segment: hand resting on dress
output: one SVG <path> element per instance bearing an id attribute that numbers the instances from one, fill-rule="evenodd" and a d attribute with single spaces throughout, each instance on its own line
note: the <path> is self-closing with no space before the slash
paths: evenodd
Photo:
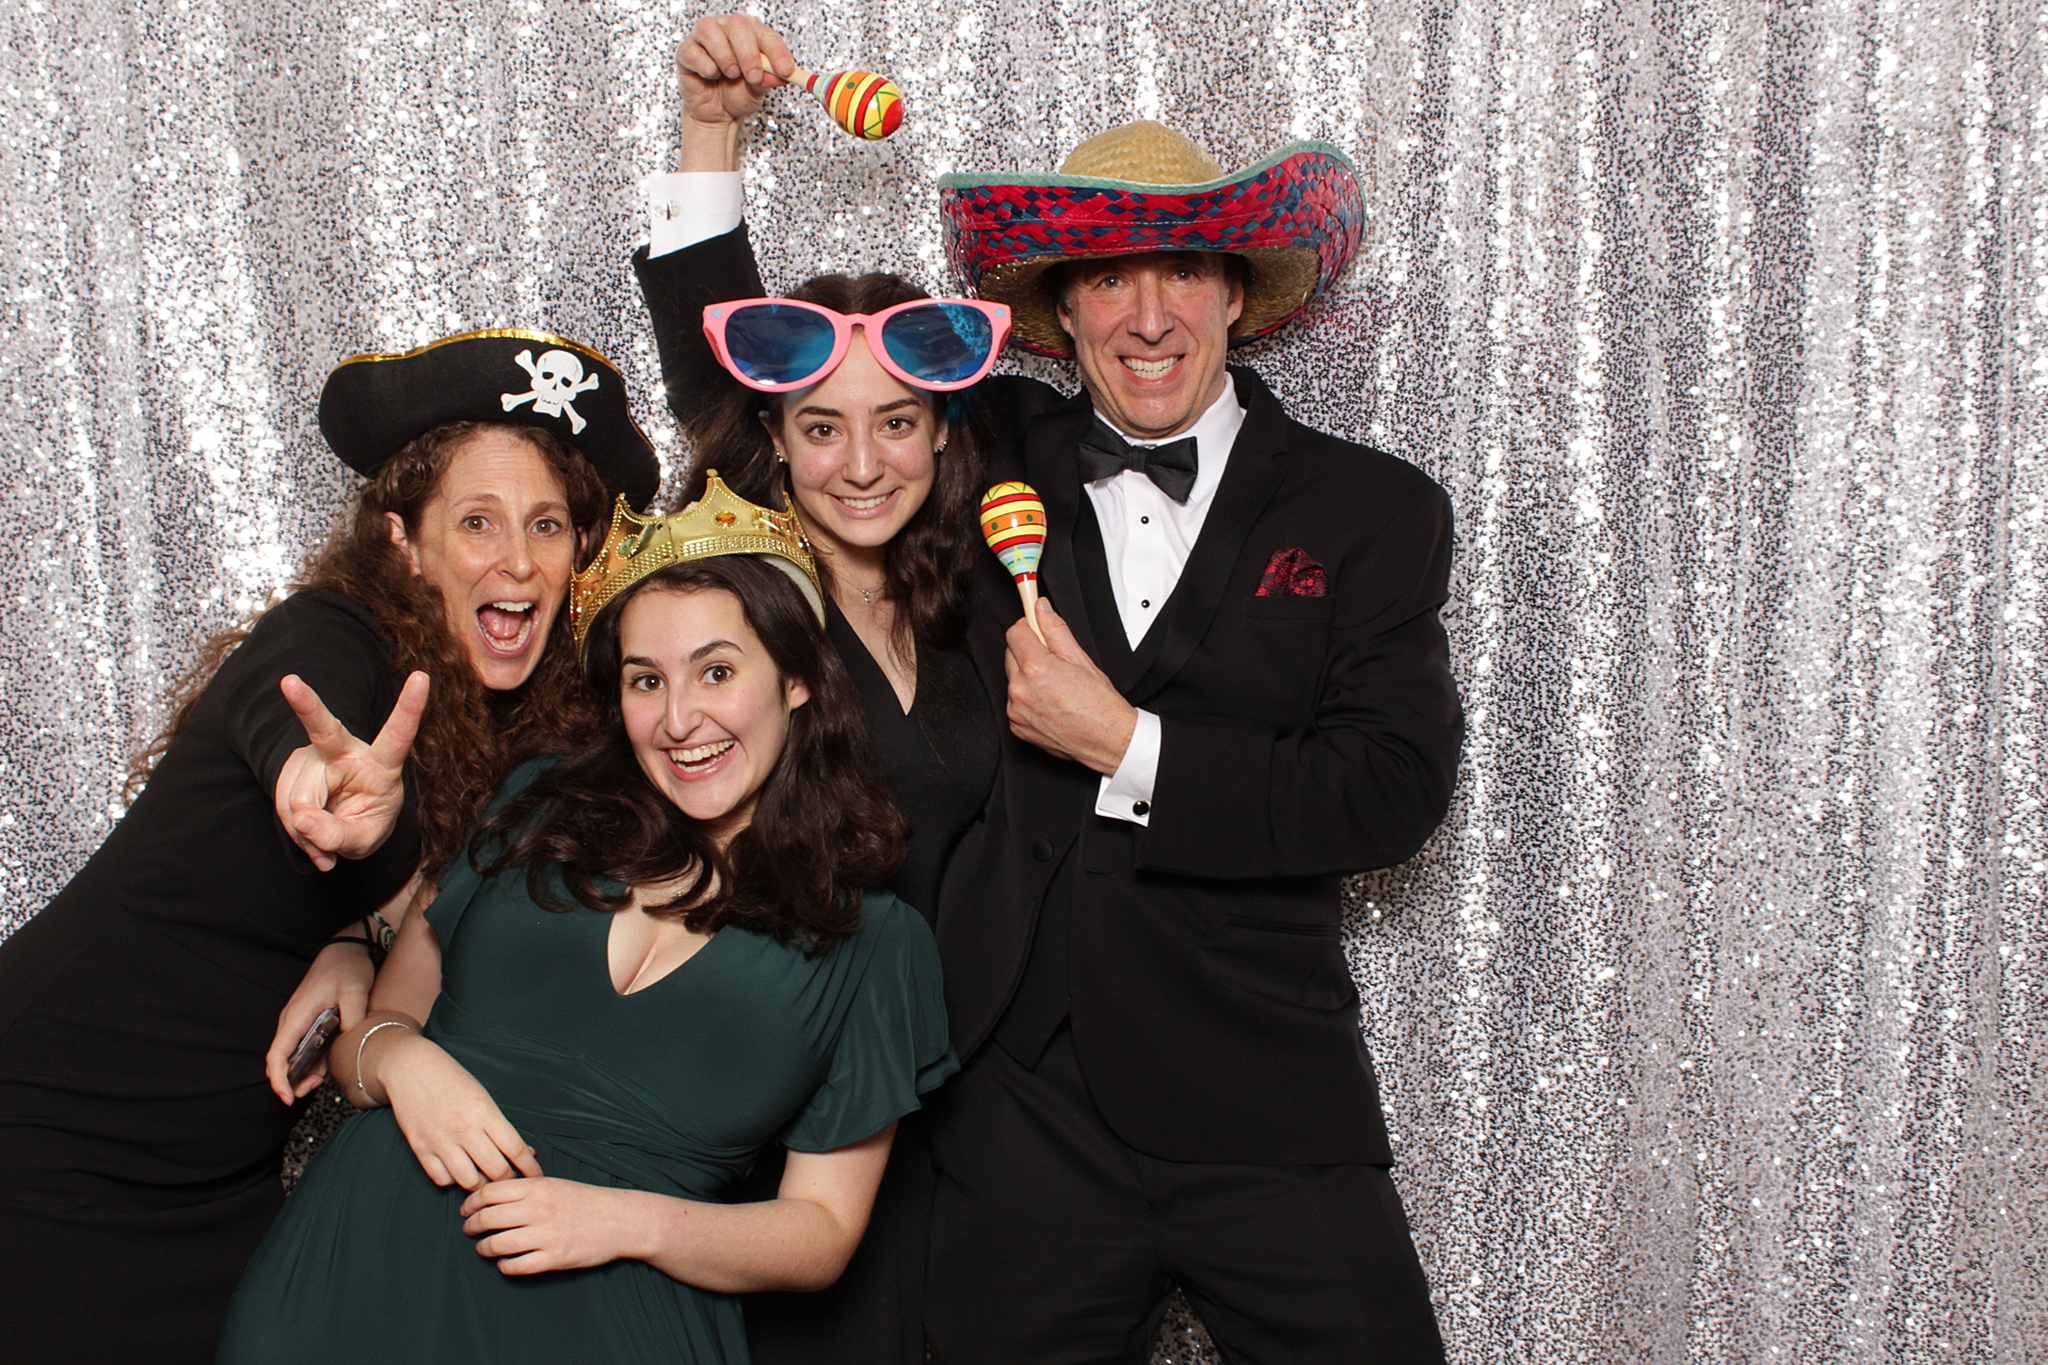
<path id="1" fill-rule="evenodd" d="M 398 1036 L 376 1049 L 373 1086 L 381 1084 L 399 1126 L 423 1170 L 435 1184 L 475 1190 L 491 1181 L 509 1180 L 518 1175 L 538 1178 L 543 1174 L 532 1149 L 506 1119 L 482 1084 L 436 1043 L 408 1030 L 396 1028 L 384 1031 Z"/>
<path id="2" fill-rule="evenodd" d="M 329 1058 L 337 1087 L 358 1109 L 388 1105 L 422 1169 L 435 1184 L 474 1189 L 490 1180 L 542 1174 L 531 1148 L 505 1118 L 488 1092 L 465 1068 L 437 1044 L 423 1037 L 418 1019 L 401 1011 L 377 1008 L 332 1044 Z"/>
<path id="3" fill-rule="evenodd" d="M 727 1205 L 554 1178 L 494 1181 L 474 1191 L 459 1210 L 480 1255 L 496 1259 L 500 1273 L 512 1276 L 595 1266 L 622 1259 L 637 1259 L 684 1283 L 720 1293 L 823 1289 L 838 1279 L 864 1232 L 896 1130 L 893 1124 L 859 1143 L 822 1153 L 791 1151 L 776 1200 Z"/>

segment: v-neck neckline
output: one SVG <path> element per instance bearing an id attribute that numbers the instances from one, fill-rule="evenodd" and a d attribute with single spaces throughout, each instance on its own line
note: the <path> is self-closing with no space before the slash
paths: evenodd
<path id="1" fill-rule="evenodd" d="M 914 676 L 911 703 L 905 707 L 882 663 L 876 658 L 852 621 L 834 600 L 830 605 L 830 617 L 844 628 L 846 634 L 858 648 L 859 658 L 849 658 L 846 648 L 839 648 L 842 660 L 854 678 L 857 692 L 878 696 L 886 695 L 894 712 L 905 720 L 913 718 L 918 701 L 924 690 L 924 660 L 918 656 L 918 646 L 913 637 Z M 828 626 L 828 638 L 833 634 Z"/>
<path id="2" fill-rule="evenodd" d="M 715 930 L 686 958 L 659 976 L 629 991 L 619 991 L 610 973 L 610 936 L 618 921 L 618 912 L 606 916 L 605 933 L 599 938 L 601 967 L 605 987 L 616 1000 L 624 1001 L 637 998 L 671 980 L 702 958 L 724 934 L 724 929 Z"/>

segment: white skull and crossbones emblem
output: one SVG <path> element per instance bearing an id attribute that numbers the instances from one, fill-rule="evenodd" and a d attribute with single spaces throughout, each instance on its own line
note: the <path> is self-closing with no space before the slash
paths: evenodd
<path id="1" fill-rule="evenodd" d="M 531 391 L 523 394 L 501 394 L 504 411 L 509 412 L 531 400 L 535 413 L 556 417 L 566 415 L 570 421 L 572 434 L 580 434 L 587 424 L 571 403 L 580 394 L 600 387 L 599 375 L 585 376 L 581 360 L 570 352 L 557 349 L 544 352 L 536 364 L 530 350 L 522 350 L 515 360 L 531 377 Z"/>

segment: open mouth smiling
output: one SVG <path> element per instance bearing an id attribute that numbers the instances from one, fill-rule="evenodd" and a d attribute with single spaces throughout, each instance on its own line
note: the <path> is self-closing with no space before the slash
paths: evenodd
<path id="1" fill-rule="evenodd" d="M 506 600 L 486 604 L 477 611 L 480 633 L 488 648 L 500 655 L 510 657 L 522 654 L 531 639 L 538 614 L 535 602 Z"/>
<path id="2" fill-rule="evenodd" d="M 734 739 L 725 739 L 707 744 L 663 751 L 669 762 L 678 772 L 687 777 L 699 777 L 712 771 L 737 746 Z"/>
<path id="3" fill-rule="evenodd" d="M 1146 359 L 1129 356 L 1120 357 L 1121 362 L 1125 368 L 1141 379 L 1160 379 L 1166 377 L 1183 358 L 1179 356 L 1170 356 L 1157 359 Z"/>
<path id="4" fill-rule="evenodd" d="M 856 497 L 841 495 L 833 495 L 836 502 L 849 511 L 858 512 L 866 512 L 879 509 L 893 498 L 897 489 L 884 494 Z"/>

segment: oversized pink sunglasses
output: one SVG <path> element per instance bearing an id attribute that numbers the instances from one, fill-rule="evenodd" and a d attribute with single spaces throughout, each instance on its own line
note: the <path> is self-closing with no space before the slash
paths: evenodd
<path id="1" fill-rule="evenodd" d="M 917 299 L 870 314 L 846 315 L 819 305 L 792 299 L 760 298 L 708 305 L 704 311 L 704 328 L 718 361 L 743 384 L 765 392 L 785 392 L 814 384 L 836 369 L 849 351 L 854 327 L 861 326 L 871 353 L 886 372 L 912 387 L 939 392 L 963 389 L 981 380 L 992 368 L 1011 329 L 1011 311 L 1006 305 L 962 298 Z"/>

